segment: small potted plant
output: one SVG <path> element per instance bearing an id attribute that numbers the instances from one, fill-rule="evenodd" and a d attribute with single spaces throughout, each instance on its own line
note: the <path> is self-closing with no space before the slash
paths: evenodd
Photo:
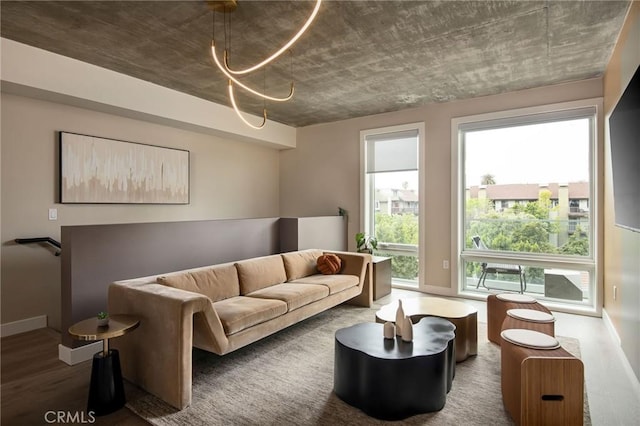
<path id="1" fill-rule="evenodd" d="M 378 242 L 376 238 L 368 235 L 362 232 L 355 234 L 357 250 L 359 253 L 367 253 L 372 254 L 373 249 L 377 249 Z"/>
<path id="2" fill-rule="evenodd" d="M 97 314 L 97 325 L 100 327 L 107 326 L 109 321 L 109 316 L 107 312 L 102 311 Z"/>

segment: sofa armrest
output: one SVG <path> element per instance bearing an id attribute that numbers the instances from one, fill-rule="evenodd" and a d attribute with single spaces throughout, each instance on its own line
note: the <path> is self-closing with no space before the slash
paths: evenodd
<path id="1" fill-rule="evenodd" d="M 111 283 L 108 292 L 108 309 L 111 314 L 129 314 L 139 318 L 141 324 L 136 331 L 113 340 L 110 345 L 121 352 L 121 364 L 124 377 L 177 408 L 183 409 L 191 403 L 192 354 L 193 334 L 193 316 L 197 313 L 204 313 L 212 335 L 216 338 L 224 351 L 228 343 L 222 325 L 209 299 L 203 295 L 170 287 L 155 283 L 125 282 Z"/>
<path id="2" fill-rule="evenodd" d="M 362 292 L 357 296 L 349 300 L 347 303 L 360 306 L 371 307 L 373 303 L 372 266 L 372 258 L 371 254 L 336 251 L 325 251 L 325 253 L 332 253 L 338 256 L 342 261 L 343 267 L 340 273 L 348 275 L 354 275 L 359 277 L 359 286 Z"/>

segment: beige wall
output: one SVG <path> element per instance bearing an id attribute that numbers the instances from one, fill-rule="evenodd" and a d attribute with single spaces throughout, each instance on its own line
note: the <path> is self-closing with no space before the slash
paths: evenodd
<path id="1" fill-rule="evenodd" d="M 352 237 L 361 230 L 360 217 L 360 163 L 359 132 L 363 130 L 408 123 L 424 122 L 426 131 L 425 168 L 426 201 L 425 205 L 426 225 L 424 230 L 426 237 L 426 259 L 421 259 L 426 269 L 426 285 L 447 288 L 452 287 L 450 271 L 442 269 L 442 260 L 451 258 L 451 221 L 456 213 L 452 211 L 451 188 L 451 119 L 457 117 L 602 96 L 602 79 L 593 79 L 584 81 L 499 95 L 425 106 L 420 108 L 306 127 L 298 129 L 297 148 L 281 152 L 280 192 L 280 208 L 282 216 L 295 216 L 336 214 L 339 205 L 349 211 L 348 233 L 350 250 L 356 248 Z"/>
<path id="2" fill-rule="evenodd" d="M 610 145 L 608 131 L 605 135 L 605 206 L 604 221 L 605 243 L 604 276 L 604 307 L 620 339 L 622 348 L 635 373 L 636 377 L 640 378 L 640 233 L 615 226 Z M 605 115 L 609 115 L 636 69 L 640 64 L 640 1 L 635 0 L 632 5 L 620 35 L 619 39 L 604 76 L 604 93 Z M 617 299 L 613 298 L 614 286 L 617 287 Z"/>
<path id="3" fill-rule="evenodd" d="M 47 314 L 50 327 L 58 328 L 60 323 L 60 259 L 45 248 L 35 245 L 20 246 L 12 244 L 15 238 L 47 236 L 60 240 L 60 227 L 66 225 L 196 220 L 234 218 L 279 217 L 279 156 L 276 150 L 248 143 L 222 139 L 212 136 L 68 106 L 2 93 L 1 98 L 1 242 L 1 324 Z M 186 205 L 56 205 L 57 169 L 57 134 L 59 130 L 190 150 L 191 203 Z M 47 214 L 50 207 L 58 208 L 58 221 L 49 221 Z"/>

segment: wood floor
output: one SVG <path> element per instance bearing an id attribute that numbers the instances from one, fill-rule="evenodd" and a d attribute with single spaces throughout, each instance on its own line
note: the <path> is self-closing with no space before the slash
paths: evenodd
<path id="1" fill-rule="evenodd" d="M 56 418 L 57 414 L 48 413 L 62 411 L 76 417 L 81 424 L 83 418 L 85 423 L 90 424 L 86 408 L 91 370 L 91 361 L 87 361 L 71 367 L 58 359 L 58 345 L 60 341 L 60 334 L 52 329 L 44 328 L 38 330 L 7 337 L 1 338 L 1 376 L 0 383 L 1 405 L 1 419 L 0 424 L 25 426 L 46 424 Z M 124 408 L 109 415 L 95 418 L 94 425 L 149 425 L 125 407 Z"/>
<path id="2" fill-rule="evenodd" d="M 8 337 L 1 338 L 1 370 L 0 382 L 1 404 L 1 425 L 11 426 L 46 425 L 45 414 L 49 411 L 61 411 L 73 413 L 85 413 L 90 379 L 91 360 L 71 367 L 58 359 L 57 347 L 60 341 L 60 334 L 51 329 L 42 329 Z M 585 381 L 593 425 L 620 426 L 636 425 L 640 414 L 640 383 L 622 361 L 622 353 L 617 343 L 613 340 L 602 319 L 554 312 L 556 319 L 556 334 L 577 338 L 580 342 L 581 357 L 585 366 Z M 128 409 L 124 408 L 107 416 L 97 417 L 94 425 L 144 425 L 148 424 Z M 375 302 L 384 304 L 401 297 L 417 297 L 416 292 L 394 289 L 391 294 Z M 486 322 L 486 302 L 463 300 L 478 309 L 478 322 Z M 125 382 L 125 393 L 133 396 L 137 389 Z"/>

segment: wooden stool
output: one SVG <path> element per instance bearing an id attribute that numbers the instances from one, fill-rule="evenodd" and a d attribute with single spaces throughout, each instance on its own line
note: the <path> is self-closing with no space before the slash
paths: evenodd
<path id="1" fill-rule="evenodd" d="M 487 330 L 488 340 L 499 345 L 501 344 L 500 332 L 502 331 L 502 325 L 506 316 L 506 312 L 510 309 L 530 309 L 545 312 L 550 314 L 549 310 L 538 302 L 532 297 L 520 294 L 504 293 L 499 294 L 492 294 L 487 297 Z"/>
<path id="2" fill-rule="evenodd" d="M 517 329 L 505 329 L 501 334 L 503 341 L 501 347 L 501 380 L 502 396 L 505 407 L 517 425 L 583 425 L 584 371 L 582 361 L 563 349 L 555 338 L 533 330 Z"/>
<path id="3" fill-rule="evenodd" d="M 553 337 L 555 336 L 555 326 L 554 328 L 555 319 L 552 314 L 541 311 L 529 309 L 509 309 L 502 325 L 502 330 L 509 329 L 526 329 L 541 332 Z"/>

